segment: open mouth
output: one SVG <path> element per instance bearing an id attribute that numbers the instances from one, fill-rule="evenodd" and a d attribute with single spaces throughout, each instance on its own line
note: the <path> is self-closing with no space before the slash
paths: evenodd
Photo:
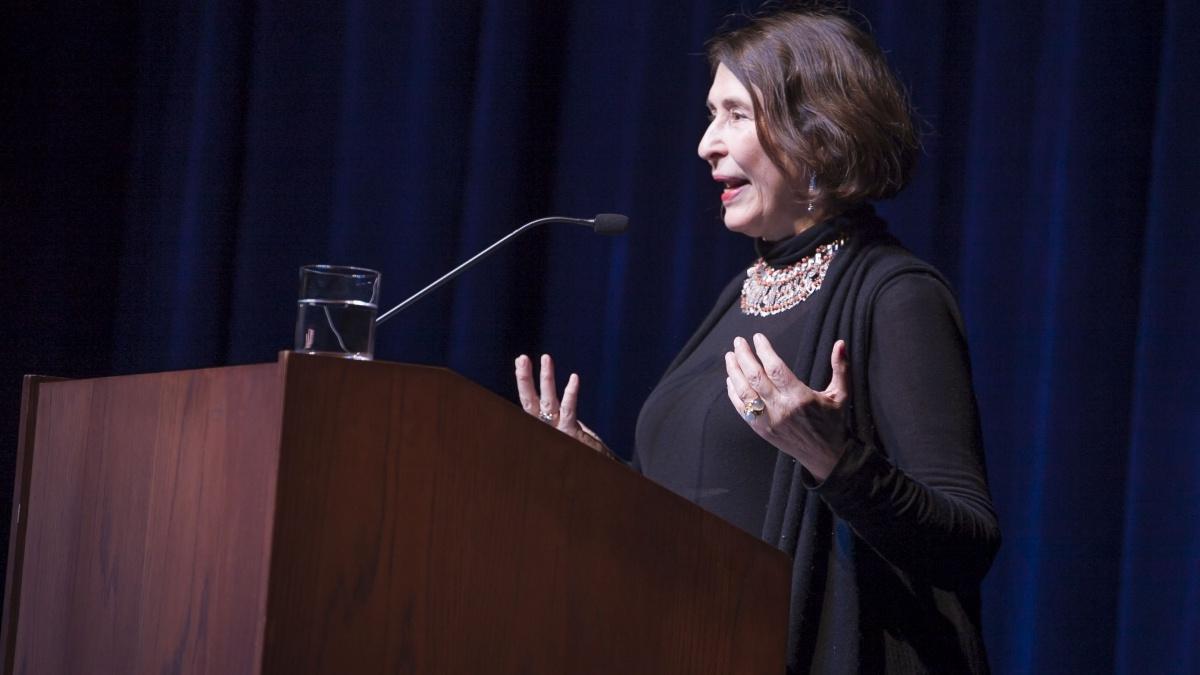
<path id="1" fill-rule="evenodd" d="M 722 178 L 725 188 L 721 194 L 721 200 L 725 205 L 737 198 L 748 185 L 749 181 L 739 178 Z"/>

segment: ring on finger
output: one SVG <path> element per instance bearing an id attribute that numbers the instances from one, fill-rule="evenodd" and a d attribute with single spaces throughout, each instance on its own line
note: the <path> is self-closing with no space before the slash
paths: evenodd
<path id="1" fill-rule="evenodd" d="M 765 409 L 765 402 L 759 396 L 752 400 L 744 403 L 742 414 L 743 418 L 747 423 L 752 422 L 764 413 Z"/>
<path id="2" fill-rule="evenodd" d="M 546 423 L 552 423 L 557 415 L 557 413 L 550 412 L 543 410 L 538 413 L 538 419 Z"/>

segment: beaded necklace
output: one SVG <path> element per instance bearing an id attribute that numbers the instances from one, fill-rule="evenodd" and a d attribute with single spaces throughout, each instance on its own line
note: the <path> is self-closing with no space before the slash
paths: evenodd
<path id="1" fill-rule="evenodd" d="M 742 286 L 740 307 L 744 314 L 752 316 L 769 316 L 783 312 L 803 302 L 820 288 L 830 264 L 838 251 L 847 241 L 844 236 L 836 240 L 819 246 L 813 253 L 790 265 L 777 269 L 770 266 L 763 258 L 759 258 L 747 271 L 747 277 Z"/>

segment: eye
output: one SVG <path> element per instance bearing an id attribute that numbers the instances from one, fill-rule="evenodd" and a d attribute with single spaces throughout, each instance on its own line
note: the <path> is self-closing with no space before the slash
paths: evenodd
<path id="1" fill-rule="evenodd" d="M 751 119 L 748 115 L 739 110 L 730 110 L 730 118 L 735 121 L 739 121 Z"/>

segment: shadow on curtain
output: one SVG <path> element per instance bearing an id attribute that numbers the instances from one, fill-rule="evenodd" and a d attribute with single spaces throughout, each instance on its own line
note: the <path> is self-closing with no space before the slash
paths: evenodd
<path id="1" fill-rule="evenodd" d="M 608 240 L 575 228 L 536 231 L 382 328 L 377 353 L 383 359 L 445 364 L 509 397 L 513 356 L 547 351 L 582 377 L 582 416 L 627 453 L 639 403 L 727 279 L 752 257 L 751 243 L 722 230 L 717 193 L 694 150 L 703 129 L 708 73 L 702 46 L 737 2 L 439 2 L 250 3 L 210 0 L 199 3 L 111 3 L 90 8 L 15 2 L 3 38 L 0 310 L 7 351 L 0 374 L 5 487 L 10 485 L 21 372 L 84 376 L 265 361 L 290 344 L 297 267 L 314 261 L 380 268 L 386 305 L 394 303 L 526 220 L 549 214 L 627 213 L 634 224 L 624 238 Z M 986 631 L 996 672 L 1200 672 L 1200 281 L 1200 219 L 1187 202 L 1200 185 L 1199 5 L 1180 1 L 1122 4 L 887 3 L 854 2 L 871 23 L 931 131 L 913 188 L 881 209 L 901 239 L 955 281 L 968 323 L 994 493 L 1006 541 L 986 584 Z"/>

